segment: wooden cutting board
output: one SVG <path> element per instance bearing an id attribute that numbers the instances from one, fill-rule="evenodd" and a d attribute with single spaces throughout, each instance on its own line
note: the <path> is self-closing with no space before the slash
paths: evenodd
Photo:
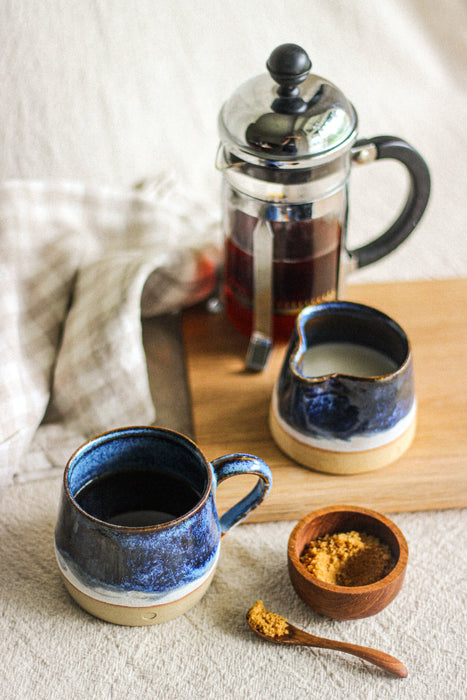
<path id="1" fill-rule="evenodd" d="M 391 316 L 403 327 L 412 343 L 419 412 L 416 437 L 407 453 L 396 462 L 379 470 L 363 474 L 343 476 L 321 474 L 295 464 L 278 449 L 269 434 L 268 415 L 271 393 L 281 365 L 285 347 L 276 347 L 267 369 L 258 375 L 244 371 L 244 359 L 248 341 L 233 329 L 222 314 L 211 314 L 203 308 L 189 309 L 183 317 L 185 345 L 195 436 L 198 444 L 209 460 L 230 452 L 245 452 L 259 456 L 269 464 L 273 473 L 274 483 L 268 498 L 249 518 L 249 522 L 298 519 L 315 508 L 341 503 L 366 506 L 383 512 L 411 511 L 467 507 L 467 280 L 450 280 L 361 285 L 347 288 L 346 298 L 376 307 Z M 252 487 L 252 477 L 234 477 L 219 487 L 218 504 L 221 513 Z"/>

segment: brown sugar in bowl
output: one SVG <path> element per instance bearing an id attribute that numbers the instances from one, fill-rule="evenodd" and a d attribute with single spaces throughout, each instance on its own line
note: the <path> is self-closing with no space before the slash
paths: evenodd
<path id="1" fill-rule="evenodd" d="M 346 620 L 363 618 L 376 614 L 386 607 L 399 593 L 404 579 L 408 558 L 408 546 L 403 534 L 393 522 L 383 515 L 371 510 L 361 507 L 338 505 L 317 510 L 307 515 L 297 523 L 289 538 L 288 547 L 288 568 L 291 582 L 299 596 L 315 611 L 335 619 Z M 395 563 L 391 571 L 383 578 L 367 585 L 355 586 L 345 586 L 324 582 L 312 574 L 300 560 L 301 555 L 309 542 L 329 534 L 345 533 L 355 531 L 375 536 L 383 543 L 388 545 Z"/>

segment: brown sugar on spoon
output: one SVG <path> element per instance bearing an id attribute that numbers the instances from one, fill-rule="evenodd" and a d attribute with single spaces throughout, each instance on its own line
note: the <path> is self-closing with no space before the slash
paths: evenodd
<path id="1" fill-rule="evenodd" d="M 247 622 L 251 629 L 260 637 L 274 643 L 292 646 L 309 646 L 345 652 L 366 660 L 388 672 L 400 677 L 407 677 L 407 668 L 394 657 L 381 651 L 341 641 L 325 639 L 308 633 L 292 625 L 283 617 L 266 609 L 262 601 L 258 600 L 250 609 L 247 614 Z"/>
<path id="2" fill-rule="evenodd" d="M 375 536 L 354 531 L 343 533 L 328 534 L 308 543 L 300 557 L 300 561 L 310 573 L 323 582 L 344 586 L 361 586 L 373 583 L 383 578 L 391 571 L 395 564 L 389 547 Z"/>
<path id="3" fill-rule="evenodd" d="M 288 623 L 286 619 L 278 614 L 268 611 L 261 600 L 259 600 L 248 610 L 247 618 L 250 624 L 259 631 L 269 637 L 276 637 L 283 636 L 288 634 Z"/>

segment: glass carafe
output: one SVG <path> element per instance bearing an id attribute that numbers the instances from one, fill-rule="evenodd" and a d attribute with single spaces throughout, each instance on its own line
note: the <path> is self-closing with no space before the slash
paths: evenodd
<path id="1" fill-rule="evenodd" d="M 227 316 L 235 327 L 251 338 L 246 363 L 252 369 L 263 369 L 273 342 L 288 340 L 297 314 L 306 306 L 336 299 L 340 295 L 346 271 L 370 264 L 388 254 L 408 236 L 421 218 L 429 199 L 430 177 L 425 161 L 407 142 L 393 136 L 381 136 L 366 140 L 357 140 L 357 112 L 341 91 L 330 82 L 310 73 L 311 63 L 305 50 L 293 44 L 284 44 L 273 51 L 267 63 L 269 73 L 252 79 L 240 87 L 223 106 L 219 116 L 220 143 L 217 164 L 223 175 L 223 221 L 225 240 L 224 304 Z M 347 251 L 348 183 L 353 163 L 368 163 L 381 158 L 395 158 L 404 164 L 410 175 L 410 191 L 403 210 L 391 228 L 372 242 L 357 250 Z"/>

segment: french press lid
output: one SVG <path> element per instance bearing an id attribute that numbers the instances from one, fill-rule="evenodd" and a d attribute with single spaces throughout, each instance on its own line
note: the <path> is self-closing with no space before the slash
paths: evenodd
<path id="1" fill-rule="evenodd" d="M 224 104 L 219 115 L 219 131 L 221 140 L 230 154 L 244 161 L 258 165 L 285 168 L 308 167 L 331 160 L 351 147 L 357 136 L 357 115 L 352 105 L 340 90 L 329 81 L 310 73 L 311 62 L 305 50 L 296 44 L 282 44 L 273 51 L 266 64 L 269 72 L 255 77 L 240 86 Z"/>

